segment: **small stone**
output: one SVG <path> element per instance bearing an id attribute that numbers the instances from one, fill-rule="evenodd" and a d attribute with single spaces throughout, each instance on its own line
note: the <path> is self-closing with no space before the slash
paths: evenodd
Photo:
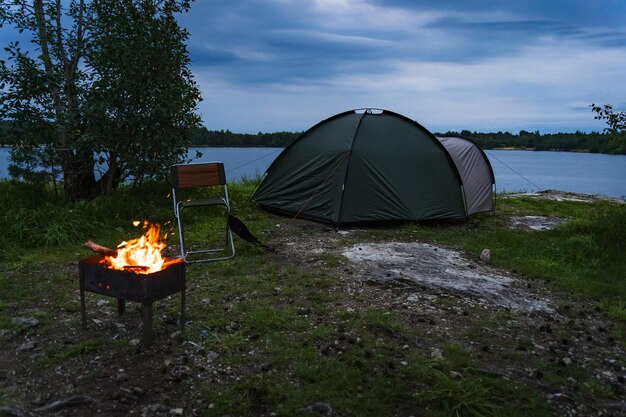
<path id="1" fill-rule="evenodd" d="M 38 394 L 31 402 L 33 405 L 40 406 L 44 405 L 47 401 L 41 394 Z"/>
<path id="2" fill-rule="evenodd" d="M 31 351 L 35 349 L 36 343 L 33 341 L 27 341 L 18 347 L 17 350 L 18 352 L 22 352 Z"/>
<path id="3" fill-rule="evenodd" d="M 206 355 L 207 364 L 208 363 L 212 363 L 219 358 L 219 354 L 218 353 L 213 351 L 209 351 Z"/>
<path id="4" fill-rule="evenodd" d="M 560 362 L 563 365 L 568 366 L 572 364 L 572 359 L 568 357 L 564 357 L 566 358 L 562 358 Z"/>
<path id="5" fill-rule="evenodd" d="M 431 358 L 435 360 L 443 360 L 443 355 L 441 350 L 435 347 L 434 346 L 431 350 Z"/>
<path id="6" fill-rule="evenodd" d="M 118 372 L 115 378 L 116 383 L 122 383 L 129 380 L 129 379 L 128 375 L 124 372 Z"/>
<path id="7" fill-rule="evenodd" d="M 142 341 L 138 338 L 134 338 L 130 340 L 129 343 L 130 346 L 138 346 L 141 342 Z"/>
<path id="8" fill-rule="evenodd" d="M 182 416 L 184 411 L 183 408 L 175 408 L 169 410 L 169 415 L 174 416 Z"/>
<path id="9" fill-rule="evenodd" d="M 21 410 L 16 408 L 4 407 L 0 407 L 0 416 L 13 417 L 27 417 L 27 414 Z"/>
<path id="10" fill-rule="evenodd" d="M 31 317 L 16 317 L 12 319 L 13 324 L 26 328 L 34 327 L 38 325 L 39 325 L 39 321 L 35 318 Z"/>
<path id="11" fill-rule="evenodd" d="M 459 372 L 455 371 L 451 371 L 449 373 L 451 379 L 458 380 L 462 379 L 462 374 Z"/>
<path id="12" fill-rule="evenodd" d="M 0 338 L 7 338 L 11 337 L 15 335 L 15 331 L 11 329 L 0 329 Z"/>
<path id="13" fill-rule="evenodd" d="M 610 371 L 604 371 L 602 373 L 601 371 L 601 376 L 610 381 L 615 381 L 616 379 L 616 377 L 614 373 Z"/>
<path id="14" fill-rule="evenodd" d="M 489 249 L 485 248 L 481 253 L 480 258 L 480 260 L 485 262 L 489 262 L 491 257 L 491 253 Z"/>
<path id="15" fill-rule="evenodd" d="M 333 412 L 333 410 L 330 404 L 323 402 L 315 402 L 306 409 L 320 416 L 332 416 Z"/>
<path id="16" fill-rule="evenodd" d="M 152 404 L 147 407 L 147 411 L 154 413 L 163 412 L 167 410 L 165 406 L 159 403 L 154 403 L 156 404 Z"/>

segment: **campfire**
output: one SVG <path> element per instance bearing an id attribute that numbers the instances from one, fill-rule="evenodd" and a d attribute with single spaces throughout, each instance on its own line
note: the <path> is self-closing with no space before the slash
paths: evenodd
<path id="1" fill-rule="evenodd" d="M 91 241 L 86 242 L 84 246 L 100 254 L 106 255 L 102 262 L 103 266 L 113 269 L 122 270 L 130 270 L 144 274 L 154 273 L 163 269 L 166 262 L 162 255 L 162 252 L 166 246 L 165 242 L 166 236 L 161 236 L 160 224 L 150 224 L 146 219 L 143 223 L 144 234 L 137 238 L 122 242 L 118 245 L 116 251 L 97 244 Z M 132 223 L 137 227 L 141 222 L 136 221 Z"/>
<path id="2" fill-rule="evenodd" d="M 143 235 L 135 239 L 121 242 L 114 250 L 89 241 L 83 246 L 99 254 L 79 261 L 81 309 L 83 328 L 87 326 L 85 300 L 85 291 L 118 298 L 118 311 L 121 315 L 125 310 L 125 301 L 142 303 L 144 344 L 149 346 L 152 341 L 152 303 L 156 301 L 181 291 L 181 313 L 180 326 L 184 327 L 185 285 L 185 263 L 183 258 L 169 259 L 162 256 L 162 251 L 166 248 L 165 237 L 161 235 L 160 225 L 144 221 L 142 227 L 144 231 Z M 135 226 L 139 226 L 140 222 L 134 222 Z"/>

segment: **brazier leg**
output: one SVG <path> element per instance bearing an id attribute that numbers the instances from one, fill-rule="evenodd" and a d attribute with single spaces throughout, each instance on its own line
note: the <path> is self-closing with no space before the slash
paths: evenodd
<path id="1" fill-rule="evenodd" d="M 184 330 L 185 324 L 185 302 L 186 284 L 184 276 L 183 278 L 181 296 L 181 305 L 180 322 L 180 326 L 181 330 Z"/>
<path id="2" fill-rule="evenodd" d="M 117 301 L 118 310 L 118 314 L 121 315 L 124 313 L 125 313 L 125 300 L 121 299 L 118 298 Z"/>
<path id="3" fill-rule="evenodd" d="M 81 284 L 80 295 L 81 309 L 82 329 L 86 331 L 87 323 L 86 312 L 85 293 L 84 289 L 82 287 L 82 281 Z"/>
<path id="4" fill-rule="evenodd" d="M 142 305 L 143 315 L 143 340 L 145 346 L 151 346 L 153 338 L 152 327 L 152 303 L 146 303 Z"/>

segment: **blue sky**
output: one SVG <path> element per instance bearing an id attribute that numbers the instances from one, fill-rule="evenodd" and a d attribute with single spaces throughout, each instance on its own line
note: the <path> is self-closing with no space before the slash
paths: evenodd
<path id="1" fill-rule="evenodd" d="M 433 132 L 455 130 L 498 131 L 538 130 L 542 132 L 602 130 L 604 123 L 594 120 L 588 104 L 613 104 L 616 110 L 626 110 L 626 0 L 434 0 L 197 0 L 179 21 L 191 32 L 188 47 L 192 61 L 191 69 L 205 99 L 197 107 L 207 128 L 249 133 L 305 130 L 321 120 L 348 109 L 370 107 L 389 109 L 416 120 Z"/>

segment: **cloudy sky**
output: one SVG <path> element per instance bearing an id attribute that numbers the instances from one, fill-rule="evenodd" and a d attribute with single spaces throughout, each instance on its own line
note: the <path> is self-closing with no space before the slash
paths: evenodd
<path id="1" fill-rule="evenodd" d="M 609 103 L 619 110 L 626 109 L 626 0 L 228 0 L 197 0 L 180 22 L 190 30 L 189 50 L 193 61 L 192 70 L 205 98 L 199 107 L 207 128 L 249 132 L 306 129 L 324 118 L 352 108 L 373 107 L 393 110 L 416 120 L 432 131 L 462 130 L 493 131 L 539 130 L 543 132 L 584 130 L 601 130 L 604 124 L 594 120 L 588 106 L 592 103 Z"/>
<path id="2" fill-rule="evenodd" d="M 389 109 L 416 120 L 432 131 L 443 132 L 450 130 L 495 131 L 538 130 L 542 132 L 603 130 L 604 123 L 594 120 L 588 104 L 613 104 L 616 110 L 626 110 L 626 0 L 221 0 L 196 0 L 190 12 L 179 19 L 190 32 L 188 48 L 193 62 L 191 69 L 204 97 L 198 109 L 207 128 L 249 133 L 305 130 L 321 120 L 348 109 L 368 107 Z"/>

